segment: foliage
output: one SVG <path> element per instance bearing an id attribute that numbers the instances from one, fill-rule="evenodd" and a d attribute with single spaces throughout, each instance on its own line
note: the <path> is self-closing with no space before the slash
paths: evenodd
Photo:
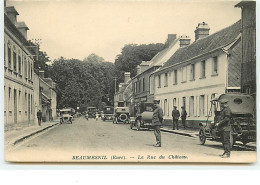
<path id="1" fill-rule="evenodd" d="M 108 99 L 111 101 L 113 98 L 114 87 L 113 82 L 114 64 L 109 62 L 105 62 L 99 58 L 102 58 L 92 54 L 88 57 L 83 61 L 85 62 L 75 59 L 66 59 L 62 57 L 54 61 L 52 65 L 49 69 L 49 75 L 54 81 L 56 83 L 58 108 L 70 107 L 75 108 L 79 106 L 82 111 L 86 110 L 86 107 L 93 106 L 100 107 L 103 99 L 109 105 Z"/>
<path id="2" fill-rule="evenodd" d="M 116 71 L 118 79 L 119 77 L 119 82 L 123 82 L 124 76 L 124 72 L 129 72 L 131 73 L 131 77 L 136 76 L 136 67 L 143 61 L 150 61 L 157 53 L 163 49 L 164 49 L 164 44 L 158 43 L 156 44 L 147 44 L 149 45 L 144 44 L 140 45 L 134 44 L 129 44 L 125 45 L 122 49 L 121 54 L 117 55 L 115 62 L 115 68 L 117 72 Z"/>

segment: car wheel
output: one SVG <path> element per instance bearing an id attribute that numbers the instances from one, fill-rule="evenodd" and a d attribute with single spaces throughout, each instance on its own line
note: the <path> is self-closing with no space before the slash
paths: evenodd
<path id="1" fill-rule="evenodd" d="M 133 123 L 130 124 L 130 128 L 132 131 L 133 127 Z"/>
<path id="2" fill-rule="evenodd" d="M 206 141 L 206 137 L 204 129 L 200 129 L 199 132 L 199 140 L 201 145 L 204 145 Z"/>
<path id="3" fill-rule="evenodd" d="M 136 126 L 138 131 L 140 131 L 141 127 L 141 121 L 139 120 L 137 120 Z"/>
<path id="4" fill-rule="evenodd" d="M 248 142 L 245 138 L 244 140 L 242 140 L 243 145 L 245 146 Z"/>
<path id="5" fill-rule="evenodd" d="M 230 148 L 233 148 L 233 146 L 235 143 L 234 137 L 232 133 L 230 133 Z"/>

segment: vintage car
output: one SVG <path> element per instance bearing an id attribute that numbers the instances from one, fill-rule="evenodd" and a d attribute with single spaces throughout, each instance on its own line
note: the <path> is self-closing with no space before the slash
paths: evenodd
<path id="1" fill-rule="evenodd" d="M 103 121 L 109 120 L 113 120 L 114 107 L 110 106 L 104 106 L 103 110 L 101 114 L 101 117 Z"/>
<path id="2" fill-rule="evenodd" d="M 150 129 L 152 125 L 153 108 L 154 104 L 152 103 L 147 103 L 141 102 L 137 107 L 137 111 L 135 119 L 135 121 L 130 123 L 130 127 L 132 130 L 135 126 L 138 131 L 142 128 L 146 128 Z"/>
<path id="3" fill-rule="evenodd" d="M 115 123 L 116 124 L 121 122 L 122 123 L 129 123 L 130 119 L 130 112 L 129 107 L 116 107 L 114 110 L 113 119 L 113 123 Z"/>
<path id="4" fill-rule="evenodd" d="M 236 141 L 241 141 L 245 145 L 250 142 L 256 142 L 256 125 L 253 119 L 254 104 L 255 104 L 253 97 L 249 95 L 237 93 L 229 94 L 223 94 L 216 98 L 211 101 L 211 106 L 207 121 L 204 123 L 200 123 L 199 140 L 202 145 L 206 143 L 206 138 L 215 141 L 221 141 L 220 134 L 215 124 L 219 122 L 220 107 L 219 102 L 222 98 L 228 100 L 228 105 L 231 110 L 232 115 L 231 118 L 231 128 L 230 143 L 232 148 Z M 215 114 L 214 121 L 209 121 L 209 115 L 212 115 L 213 110 Z"/>
<path id="5" fill-rule="evenodd" d="M 63 123 L 68 123 L 72 124 L 74 112 L 71 108 L 66 108 L 68 109 L 64 109 L 60 110 L 60 121 L 61 125 Z"/>
<path id="6" fill-rule="evenodd" d="M 88 118 L 96 118 L 96 112 L 98 112 L 98 109 L 95 107 L 87 107 L 87 110 Z"/>

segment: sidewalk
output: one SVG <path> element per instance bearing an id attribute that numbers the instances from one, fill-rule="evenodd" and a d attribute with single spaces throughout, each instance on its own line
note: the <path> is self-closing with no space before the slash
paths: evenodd
<path id="1" fill-rule="evenodd" d="M 161 131 L 166 132 L 177 134 L 191 137 L 198 137 L 199 130 L 197 129 L 191 128 L 187 128 L 185 129 L 181 126 L 179 126 L 179 130 L 175 130 L 177 129 L 173 130 L 172 127 L 174 126 L 170 125 L 163 125 L 163 128 L 162 126 Z"/>
<path id="2" fill-rule="evenodd" d="M 8 131 L 4 133 L 5 142 L 5 146 L 14 145 L 24 140 L 25 139 L 34 135 L 50 128 L 54 126 L 59 124 L 59 119 L 57 119 L 53 121 L 43 122 L 41 126 L 37 125 L 35 125 L 27 127 L 22 128 L 15 130 Z"/>

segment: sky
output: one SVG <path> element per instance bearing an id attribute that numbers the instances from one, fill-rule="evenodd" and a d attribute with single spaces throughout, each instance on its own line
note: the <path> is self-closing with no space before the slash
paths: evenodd
<path id="1" fill-rule="evenodd" d="M 233 6 L 240 1 L 200 1 L 148 0 L 138 1 L 130 0 L 126 1 L 118 0 L 56 0 L 7 0 L 7 6 L 14 6 L 18 12 L 18 21 L 24 21 L 29 28 L 28 33 L 28 39 L 41 39 L 40 49 L 47 53 L 51 60 L 57 59 L 62 56 L 66 58 L 73 58 L 82 60 L 93 52 L 108 61 L 114 62 L 116 56 L 121 53 L 121 49 L 127 44 L 138 44 L 161 43 L 165 42 L 168 34 L 187 35 L 193 42 L 195 36 L 194 31 L 199 22 L 205 22 L 209 24 L 211 34 L 224 28 L 232 24 L 241 19 L 241 9 Z"/>

